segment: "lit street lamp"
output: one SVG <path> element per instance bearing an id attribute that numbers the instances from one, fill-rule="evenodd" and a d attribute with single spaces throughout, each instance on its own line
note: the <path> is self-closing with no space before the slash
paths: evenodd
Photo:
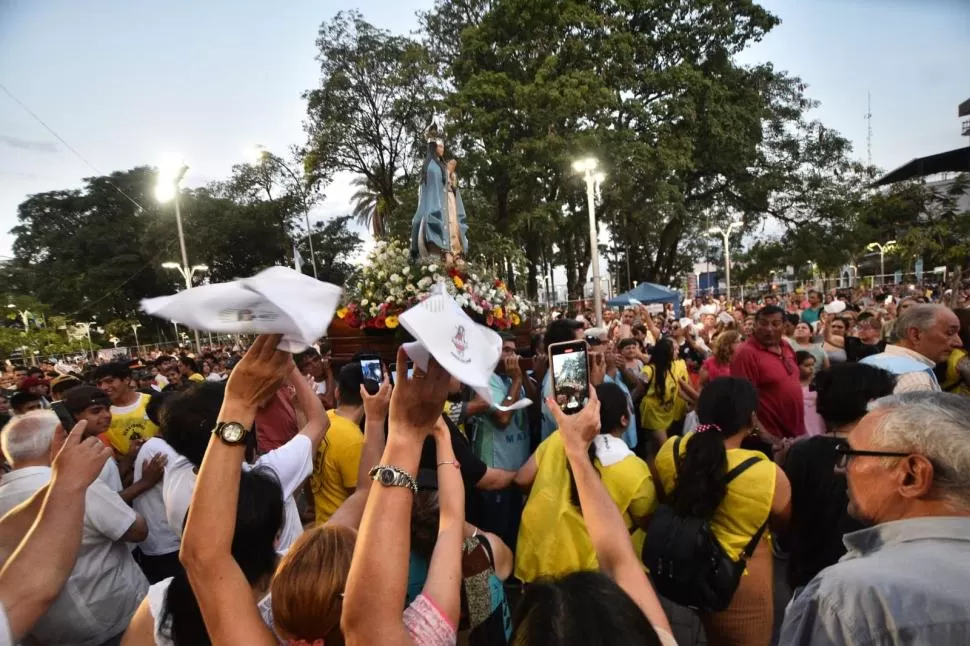
<path id="1" fill-rule="evenodd" d="M 582 160 L 578 160 L 573 164 L 573 168 L 577 173 L 581 173 L 586 181 L 589 223 L 591 261 L 593 274 L 594 292 L 594 309 L 597 326 L 603 326 L 603 314 L 602 291 L 599 261 L 598 236 L 598 229 L 595 218 L 595 204 L 596 192 L 599 186 L 605 180 L 605 175 L 601 172 L 597 172 L 598 162 L 595 158 L 587 158 Z"/>
<path id="2" fill-rule="evenodd" d="M 880 284 L 885 284 L 885 272 L 884 259 L 886 251 L 891 251 L 896 245 L 896 240 L 890 240 L 883 244 L 876 242 L 871 242 L 866 246 L 866 250 L 870 251 L 874 250 L 878 250 L 880 254 Z"/>
<path id="3" fill-rule="evenodd" d="M 294 181 L 299 190 L 306 220 L 308 243 L 314 279 L 318 278 L 317 268 L 312 239 L 312 230 L 310 220 L 310 215 L 309 202 L 307 198 L 307 194 L 302 181 L 292 169 L 282 159 L 271 152 L 261 145 L 257 144 L 249 149 L 249 156 L 257 163 L 261 163 L 266 161 L 270 161 L 276 164 L 286 172 Z"/>
<path id="4" fill-rule="evenodd" d="M 731 279 L 730 272 L 731 268 L 729 242 L 730 236 L 734 230 L 741 227 L 742 222 L 730 222 L 725 231 L 719 226 L 713 226 L 707 232 L 712 235 L 720 235 L 723 239 L 725 261 L 726 293 L 727 302 L 730 304 L 731 300 Z"/>
<path id="5" fill-rule="evenodd" d="M 140 347 L 137 330 L 143 325 L 136 322 L 131 324 L 131 328 L 133 332 L 136 343 L 136 356 L 140 354 Z"/>
<path id="6" fill-rule="evenodd" d="M 156 188 L 156 197 L 161 203 L 173 199 L 182 261 L 181 267 L 174 263 L 162 263 L 164 268 L 186 268 L 182 272 L 187 284 L 187 289 L 191 289 L 191 273 L 198 268 L 205 268 L 205 265 L 199 265 L 189 270 L 189 266 L 179 204 L 179 186 L 188 169 L 187 165 L 182 162 L 175 163 L 177 164 L 164 166 L 159 169 L 158 184 Z M 196 349 L 199 354 L 202 353 L 197 329 L 195 335 Z"/>
<path id="7" fill-rule="evenodd" d="M 186 289 L 192 289 L 193 278 L 196 273 L 200 273 L 208 271 L 208 266 L 203 264 L 195 265 L 191 267 L 180 265 L 175 262 L 166 262 L 161 265 L 162 269 L 177 270 L 182 276 L 186 284 Z M 195 337 L 195 344 L 197 352 L 201 355 L 201 348 L 198 330 L 193 330 Z"/>

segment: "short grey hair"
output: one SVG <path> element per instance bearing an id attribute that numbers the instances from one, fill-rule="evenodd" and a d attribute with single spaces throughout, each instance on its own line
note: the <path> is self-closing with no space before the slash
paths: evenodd
<path id="1" fill-rule="evenodd" d="M 881 449 L 919 454 L 925 456 L 934 466 L 934 486 L 955 511 L 970 511 L 970 398 L 947 392 L 904 392 L 875 400 L 869 404 L 869 410 L 883 412 L 872 432 L 872 442 Z"/>
<path id="2" fill-rule="evenodd" d="M 51 410 L 36 410 L 15 417 L 5 425 L 0 433 L 0 446 L 7 461 L 15 466 L 19 462 L 38 459 L 45 456 L 49 456 L 55 431 L 59 423 L 56 413 Z"/>
<path id="3" fill-rule="evenodd" d="M 936 322 L 938 315 L 947 310 L 948 308 L 942 305 L 936 304 L 920 304 L 908 308 L 900 315 L 896 321 L 893 332 L 895 338 L 899 340 L 907 338 L 907 331 L 912 328 L 916 328 L 923 332 L 929 330 Z"/>

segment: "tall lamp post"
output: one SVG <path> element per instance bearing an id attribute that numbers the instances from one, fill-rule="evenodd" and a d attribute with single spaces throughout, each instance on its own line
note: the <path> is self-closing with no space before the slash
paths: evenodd
<path id="1" fill-rule="evenodd" d="M 186 278 L 187 288 L 191 289 L 191 275 L 188 271 L 189 266 L 179 203 L 179 187 L 188 169 L 187 165 L 179 161 L 177 164 L 160 168 L 159 172 L 158 183 L 156 187 L 156 197 L 161 203 L 173 199 L 179 241 L 182 259 L 181 267 L 175 263 L 163 263 L 163 268 L 187 268 L 182 273 Z M 200 354 L 202 353 L 197 329 L 195 335 L 196 351 Z"/>
<path id="2" fill-rule="evenodd" d="M 603 326 L 603 311 L 601 278 L 599 262 L 598 235 L 598 229 L 595 217 L 595 206 L 596 192 L 599 186 L 605 180 L 605 175 L 601 172 L 597 172 L 598 162 L 594 157 L 574 161 L 573 167 L 576 172 L 582 174 L 586 183 L 587 191 L 591 261 L 593 274 L 594 292 L 594 309 L 597 326 Z"/>
<path id="3" fill-rule="evenodd" d="M 301 199 L 303 206 L 306 222 L 308 243 L 314 279 L 318 278 L 317 266 L 313 247 L 309 203 L 308 197 L 302 181 L 296 173 L 279 157 L 271 152 L 262 145 L 255 145 L 250 150 L 250 156 L 257 162 L 263 162 L 270 161 L 276 164 L 282 169 L 294 180 L 295 184 L 299 189 Z"/>
<path id="4" fill-rule="evenodd" d="M 866 246 L 866 250 L 870 251 L 874 250 L 878 250 L 880 254 L 880 284 L 885 284 L 885 270 L 884 261 L 885 253 L 892 250 L 896 245 L 896 240 L 891 240 L 881 244 L 877 242 L 871 242 Z"/>
<path id="5" fill-rule="evenodd" d="M 200 273 L 208 271 L 208 266 L 203 264 L 195 265 L 190 267 L 186 264 L 184 265 L 174 262 L 166 262 L 161 265 L 162 269 L 177 270 L 182 276 L 186 284 L 186 289 L 192 289 L 193 278 L 196 273 Z M 201 356 L 201 348 L 198 330 L 193 330 L 194 332 L 196 350 Z M 183 260 L 185 259 L 183 246 Z"/>
<path id="6" fill-rule="evenodd" d="M 139 341 L 138 334 L 137 330 L 143 325 L 136 322 L 131 324 L 131 328 L 133 332 L 136 343 L 136 355 L 140 355 L 140 346 Z"/>
<path id="7" fill-rule="evenodd" d="M 726 230 L 719 226 L 713 226 L 707 232 L 712 235 L 720 235 L 723 239 L 723 243 L 725 260 L 726 294 L 727 302 L 731 304 L 731 278 L 730 273 L 731 269 L 730 252 L 729 244 L 731 235 L 734 231 L 742 226 L 742 222 L 734 222 L 728 224 Z"/>

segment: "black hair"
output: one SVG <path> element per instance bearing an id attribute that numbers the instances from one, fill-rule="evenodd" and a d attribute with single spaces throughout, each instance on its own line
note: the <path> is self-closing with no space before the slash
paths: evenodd
<path id="1" fill-rule="evenodd" d="M 251 585 L 271 577 L 276 568 L 278 557 L 275 547 L 275 541 L 283 526 L 284 510 L 281 485 L 270 470 L 256 469 L 251 471 L 243 471 L 240 476 L 236 523 L 231 549 L 232 556 Z M 211 644 L 202 615 L 186 575 L 183 570 L 173 578 L 166 594 L 162 616 L 162 626 L 171 618 L 167 636 L 177 645 L 207 645 Z"/>
<path id="2" fill-rule="evenodd" d="M 412 543 L 412 551 L 430 561 L 436 543 L 439 530 L 440 508 L 436 478 L 436 474 L 429 469 L 425 469 L 426 474 L 419 473 L 419 479 L 423 482 L 433 479 L 435 483 L 435 488 L 426 487 L 420 488 L 418 493 L 414 498 L 412 509 L 410 534 Z"/>
<path id="3" fill-rule="evenodd" d="M 97 367 L 94 371 L 92 378 L 95 384 L 102 379 L 111 378 L 115 378 L 125 380 L 129 379 L 131 375 L 131 370 L 126 362 L 111 362 Z"/>
<path id="4" fill-rule="evenodd" d="M 336 382 L 338 401 L 340 405 L 358 406 L 364 404 L 360 393 L 360 388 L 363 383 L 363 375 L 361 365 L 358 361 L 354 361 L 343 366 L 337 375 Z"/>
<path id="5" fill-rule="evenodd" d="M 295 364 L 299 367 L 307 360 L 320 356 L 316 349 L 312 347 L 309 347 L 305 350 L 293 356 Z"/>
<path id="6" fill-rule="evenodd" d="M 166 403 L 175 395 L 176 391 L 169 391 L 165 392 L 153 392 L 145 409 L 145 414 L 154 425 L 162 427 L 161 417 L 162 411 Z"/>
<path id="7" fill-rule="evenodd" d="M 661 337 L 653 348 L 650 354 L 648 365 L 653 366 L 653 375 L 650 383 L 648 389 L 652 388 L 655 393 L 661 397 L 665 397 L 667 385 L 666 378 L 670 373 L 675 359 L 674 352 L 674 342 L 668 337 Z"/>
<path id="8" fill-rule="evenodd" d="M 31 376 L 43 377 L 45 372 L 38 367 L 32 367 L 28 369 L 26 375 Z"/>
<path id="9" fill-rule="evenodd" d="M 162 355 L 153 360 L 153 365 L 157 368 L 161 368 L 162 365 L 170 362 L 175 360 L 174 357 L 167 355 Z"/>
<path id="10" fill-rule="evenodd" d="M 727 468 L 727 457 L 724 440 L 750 428 L 753 413 L 757 410 L 758 396 L 755 388 L 748 380 L 732 377 L 721 377 L 710 382 L 701 392 L 697 406 L 698 424 L 716 425 L 717 429 L 691 434 L 677 473 L 677 483 L 670 497 L 671 503 L 678 515 L 708 518 L 716 511 L 726 493 L 723 477 Z"/>
<path id="11" fill-rule="evenodd" d="M 629 346 L 639 346 L 639 342 L 637 339 L 630 337 L 631 338 L 626 338 L 619 341 L 617 345 L 617 349 L 621 350 Z"/>
<path id="12" fill-rule="evenodd" d="M 31 402 L 38 401 L 41 399 L 41 395 L 36 394 L 28 391 L 18 391 L 10 396 L 9 401 L 12 408 L 16 410 L 26 405 Z"/>
<path id="13" fill-rule="evenodd" d="M 641 323 L 636 323 L 631 328 L 631 332 L 635 334 L 640 333 L 646 335 L 647 331 L 646 326 Z"/>
<path id="14" fill-rule="evenodd" d="M 843 426 L 856 422 L 866 414 L 868 402 L 892 394 L 895 387 L 896 377 L 885 370 L 865 364 L 857 363 L 841 363 L 821 371 L 815 377 L 815 386 L 817 394 L 816 409 L 829 429 Z"/>
<path id="15" fill-rule="evenodd" d="M 801 365 L 805 360 L 810 359 L 815 359 L 815 357 L 811 352 L 800 350 L 795 352 L 796 365 Z"/>
<path id="16" fill-rule="evenodd" d="M 82 382 L 78 379 L 74 377 L 67 377 L 56 383 L 51 386 L 51 394 L 60 394 L 74 387 L 82 385 Z"/>
<path id="17" fill-rule="evenodd" d="M 191 357 L 186 355 L 182 355 L 179 359 L 180 363 L 181 363 L 188 367 L 193 373 L 199 373 L 198 363 Z"/>
<path id="18" fill-rule="evenodd" d="M 626 393 L 615 383 L 605 382 L 596 387 L 597 396 L 601 403 L 600 412 L 600 419 L 601 423 L 600 434 L 609 434 L 620 428 L 625 428 L 622 424 L 622 417 L 632 415 Z M 571 467 L 567 466 L 568 473 L 570 480 L 570 496 L 573 505 L 579 508 L 580 502 L 577 485 Z M 594 443 L 589 443 L 588 452 L 590 462 L 595 464 L 596 453 Z"/>
<path id="19" fill-rule="evenodd" d="M 654 629 L 640 608 L 616 582 L 604 573 L 596 571 L 582 571 L 572 573 L 558 579 L 541 579 L 527 586 L 515 614 L 510 646 L 634 646 L 659 646 L 661 642 Z"/>
<path id="20" fill-rule="evenodd" d="M 801 320 L 798 314 L 791 313 L 787 313 L 785 316 L 787 323 L 793 326 L 797 326 Z"/>
<path id="21" fill-rule="evenodd" d="M 756 321 L 761 319 L 780 314 L 784 320 L 787 314 L 783 308 L 775 305 L 765 305 L 756 312 L 755 317 Z"/>
<path id="22" fill-rule="evenodd" d="M 576 340 L 576 331 L 583 328 L 582 323 L 573 319 L 561 318 L 554 321 L 550 322 L 546 329 L 545 336 L 546 347 L 556 343 L 570 342 Z"/>
<path id="23" fill-rule="evenodd" d="M 197 468 L 201 465 L 212 431 L 215 426 L 225 396 L 225 382 L 205 382 L 170 396 L 166 399 L 160 413 L 161 429 L 162 435 L 175 451 L 186 458 Z"/>
<path id="24" fill-rule="evenodd" d="M 503 343 L 507 342 L 511 342 L 516 343 L 517 339 L 516 335 L 508 332 L 500 332 L 499 334 L 501 339 Z"/>

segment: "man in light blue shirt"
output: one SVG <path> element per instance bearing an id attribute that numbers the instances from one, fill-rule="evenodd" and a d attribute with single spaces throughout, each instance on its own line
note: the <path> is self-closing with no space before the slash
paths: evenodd
<path id="1" fill-rule="evenodd" d="M 788 646 L 912 645 L 965 646 L 970 639 L 970 476 L 970 399 L 944 392 L 908 392 L 877 400 L 848 437 L 848 448 L 839 448 L 848 483 L 850 514 L 873 526 L 844 536 L 847 553 L 840 562 L 821 571 L 797 596 L 787 611 L 779 642 Z"/>

